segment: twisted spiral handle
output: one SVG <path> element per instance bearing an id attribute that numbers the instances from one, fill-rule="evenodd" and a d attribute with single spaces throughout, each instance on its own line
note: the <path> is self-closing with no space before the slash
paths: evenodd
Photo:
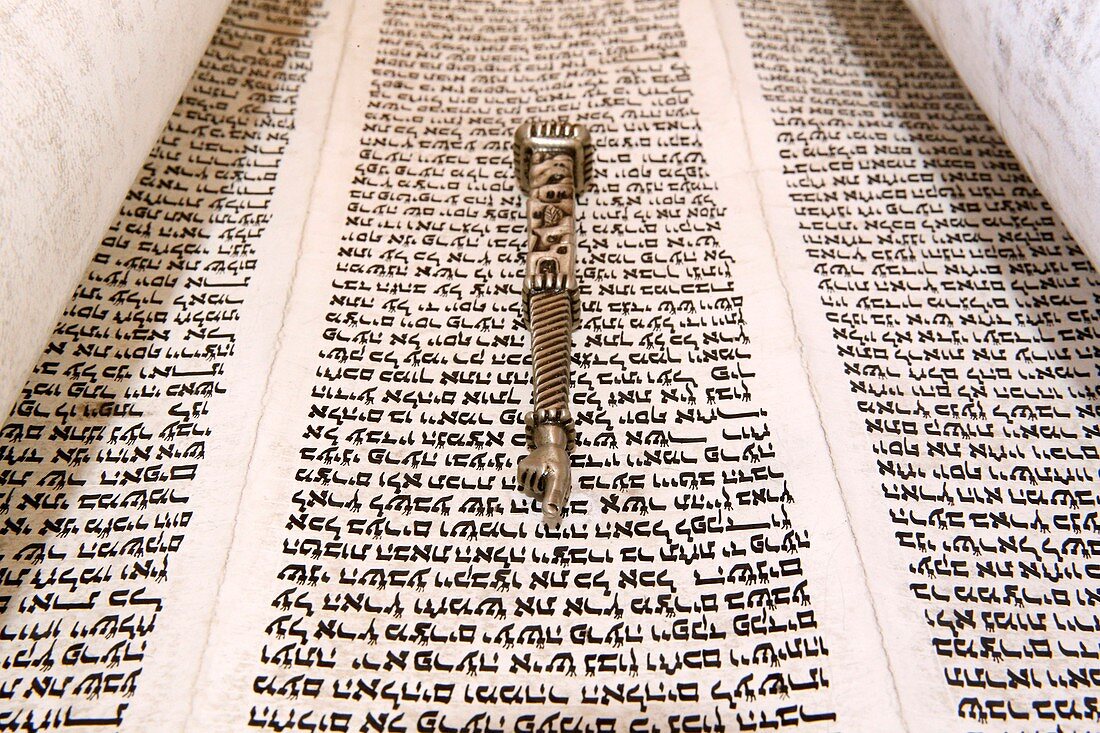
<path id="1" fill-rule="evenodd" d="M 572 309 L 569 294 L 560 291 L 556 292 L 534 292 L 530 297 L 530 326 L 532 334 L 532 373 L 534 413 L 539 414 L 554 411 L 569 412 L 571 333 L 573 329 Z"/>

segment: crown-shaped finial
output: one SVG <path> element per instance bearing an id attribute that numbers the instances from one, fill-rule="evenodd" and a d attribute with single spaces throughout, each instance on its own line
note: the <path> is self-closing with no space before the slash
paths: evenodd
<path id="1" fill-rule="evenodd" d="M 532 157 L 535 153 L 568 154 L 573 157 L 574 185 L 578 194 L 585 190 L 592 178 L 594 152 L 590 135 L 586 127 L 581 124 L 557 121 L 529 121 L 519 126 L 515 132 L 514 141 L 515 172 L 518 185 L 525 194 L 530 194 L 530 173 Z"/>

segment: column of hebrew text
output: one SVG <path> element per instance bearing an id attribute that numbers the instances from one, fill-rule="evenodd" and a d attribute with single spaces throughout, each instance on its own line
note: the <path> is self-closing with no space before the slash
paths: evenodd
<path id="1" fill-rule="evenodd" d="M 0 436 L 0 669 L 0 729 L 9 730 L 99 729 L 169 730 L 181 724 L 202 650 L 259 414 L 258 406 L 298 242 L 309 191 L 296 185 L 314 172 L 337 59 L 333 53 L 315 53 L 315 43 L 339 50 L 329 12 L 314 2 L 269 3 L 240 0 L 233 3 L 56 327 Z"/>
<path id="2" fill-rule="evenodd" d="M 1100 641 L 1096 506 L 1100 331 L 1100 279 L 937 50 L 901 3 L 809 2 L 802 0 L 744 0 L 723 19 L 731 59 L 751 59 L 757 74 L 742 85 L 754 121 L 752 133 L 773 232 L 845 496 L 895 673 L 905 716 L 914 730 L 1094 730 L 1100 715 Z"/>
<path id="3" fill-rule="evenodd" d="M 732 100 L 724 57 L 708 6 L 670 2 L 545 4 L 394 0 L 355 11 L 303 254 L 273 379 L 191 729 L 245 726 L 261 730 L 761 730 L 781 727 L 879 730 L 897 725 L 896 705 L 863 581 L 769 249 L 739 127 L 723 105 Z M 515 488 L 516 462 L 524 451 L 522 414 L 530 407 L 529 348 L 519 309 L 526 240 L 523 199 L 513 180 L 511 138 L 516 125 L 527 118 L 570 118 L 590 126 L 596 148 L 595 181 L 577 205 L 582 322 L 574 336 L 573 407 L 578 431 L 573 495 L 560 526 L 543 525 L 538 507 Z"/>

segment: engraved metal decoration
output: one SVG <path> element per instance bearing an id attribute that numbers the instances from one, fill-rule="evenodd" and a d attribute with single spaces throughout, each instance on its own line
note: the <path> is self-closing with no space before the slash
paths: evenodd
<path id="1" fill-rule="evenodd" d="M 542 502 L 545 522 L 556 523 L 568 501 L 571 488 L 569 455 L 575 446 L 575 428 L 569 405 L 571 335 L 579 320 L 579 295 L 575 272 L 576 244 L 574 228 L 575 196 L 583 191 L 591 180 L 593 153 L 589 132 L 583 125 L 560 122 L 528 122 L 517 128 L 514 139 L 515 173 L 519 186 L 527 196 L 528 249 L 522 299 L 523 318 L 532 334 L 532 359 L 533 409 L 526 417 L 526 436 L 529 453 L 518 465 L 518 481 L 524 492 Z"/>

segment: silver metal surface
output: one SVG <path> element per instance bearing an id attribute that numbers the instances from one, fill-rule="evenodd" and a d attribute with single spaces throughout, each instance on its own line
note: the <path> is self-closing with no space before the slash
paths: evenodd
<path id="1" fill-rule="evenodd" d="M 518 465 L 518 480 L 525 493 L 543 502 L 543 517 L 549 523 L 556 522 L 567 504 L 571 488 L 569 454 L 575 446 L 575 428 L 569 405 L 571 334 L 579 320 L 579 297 L 575 271 L 576 246 L 574 226 L 575 198 L 591 181 L 592 147 L 589 134 L 583 126 L 564 122 L 527 122 L 516 130 L 514 142 L 515 169 L 518 186 L 527 194 L 528 250 L 523 290 L 523 315 L 532 335 L 532 360 L 533 410 L 526 416 L 526 438 L 530 452 Z"/>

